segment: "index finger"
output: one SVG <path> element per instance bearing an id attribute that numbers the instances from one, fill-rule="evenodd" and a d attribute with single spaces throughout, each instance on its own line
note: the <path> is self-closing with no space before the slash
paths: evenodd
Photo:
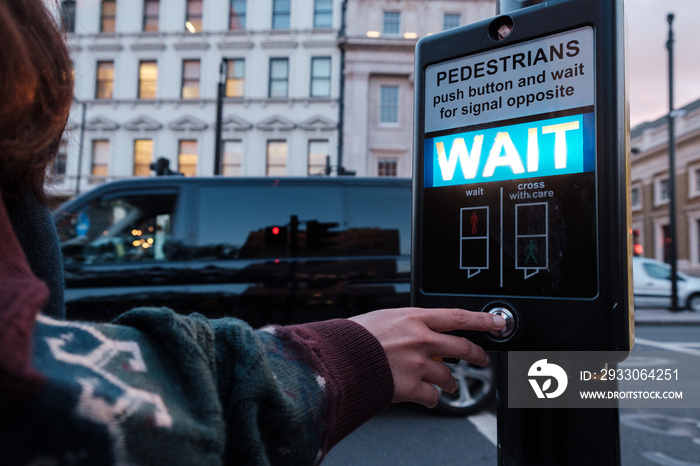
<path id="1" fill-rule="evenodd" d="M 438 309 L 423 309 L 424 313 L 423 320 L 426 325 L 432 330 L 439 332 L 444 332 L 456 330 L 489 331 L 499 330 L 505 326 L 506 322 L 502 317 L 484 312 L 475 312 L 457 308 L 451 309 Z"/>

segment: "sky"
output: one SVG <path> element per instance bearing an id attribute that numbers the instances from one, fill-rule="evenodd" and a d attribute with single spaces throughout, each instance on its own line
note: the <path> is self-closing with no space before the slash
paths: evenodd
<path id="1" fill-rule="evenodd" d="M 679 108 L 700 98 L 700 0 L 625 0 L 625 4 L 628 26 L 628 95 L 630 103 L 630 123 L 632 128 L 646 121 L 653 121 L 667 114 L 669 110 L 668 52 L 666 48 L 669 29 L 667 18 L 668 13 L 674 13 L 673 29 L 674 35 L 674 107 Z"/>

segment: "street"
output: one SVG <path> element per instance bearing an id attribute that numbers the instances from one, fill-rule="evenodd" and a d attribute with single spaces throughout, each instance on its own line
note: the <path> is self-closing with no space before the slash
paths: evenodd
<path id="1" fill-rule="evenodd" d="M 427 409 L 412 405 L 396 405 L 364 425 L 336 446 L 323 462 L 324 466 L 377 465 L 399 464 L 404 465 L 465 464 L 479 466 L 493 466 L 497 464 L 496 441 L 496 404 L 479 414 L 466 418 L 446 418 L 437 416 Z M 700 406 L 695 409 L 624 409 L 620 411 L 621 427 L 622 465 L 627 466 L 700 466 Z M 637 342 L 633 352 L 650 351 L 684 351 L 700 349 L 700 325 L 674 326 L 647 325 L 636 327 Z"/>

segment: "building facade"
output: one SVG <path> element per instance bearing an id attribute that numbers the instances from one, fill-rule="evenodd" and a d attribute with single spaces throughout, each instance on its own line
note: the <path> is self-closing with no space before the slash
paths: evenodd
<path id="1" fill-rule="evenodd" d="M 61 18 L 73 59 L 76 85 L 75 103 L 70 116 L 64 145 L 54 171 L 53 188 L 57 195 L 83 191 L 100 182 L 137 176 L 151 176 L 150 164 L 161 156 L 170 162 L 170 168 L 191 177 L 218 173 L 240 176 L 303 176 L 322 173 L 328 157 L 336 159 L 338 142 L 340 53 L 336 42 L 341 22 L 341 0 L 95 0 L 61 2 Z M 222 113 L 222 150 L 220 167 L 215 168 L 217 98 L 220 87 L 225 89 Z"/>
<path id="2" fill-rule="evenodd" d="M 420 37 L 490 17 L 495 15 L 495 0 L 349 0 L 347 4 L 346 27 L 339 42 L 344 54 L 344 95 L 342 161 L 343 166 L 361 176 L 391 176 L 410 177 L 412 173 L 412 154 L 414 48 Z"/>
<path id="3" fill-rule="evenodd" d="M 671 237 L 669 209 L 669 137 L 668 118 L 664 117 L 655 121 L 641 124 L 631 130 L 631 188 L 632 230 L 635 254 L 664 261 L 668 260 Z M 678 269 L 695 274 L 700 273 L 700 99 L 674 112 L 675 148 L 676 236 Z"/>
<path id="4" fill-rule="evenodd" d="M 113 0 L 61 1 L 61 20 L 68 39 L 75 70 L 75 102 L 53 180 L 53 189 L 59 197 L 81 192 L 101 182 L 138 176 L 153 176 L 150 164 L 160 158 L 168 160 L 171 169 L 189 176 L 220 174 L 237 176 L 306 176 L 326 173 L 328 160 L 332 174 L 353 172 L 359 176 L 411 176 L 414 47 L 420 37 L 495 15 L 495 0 Z M 223 88 L 220 161 L 216 163 L 218 96 Z"/>

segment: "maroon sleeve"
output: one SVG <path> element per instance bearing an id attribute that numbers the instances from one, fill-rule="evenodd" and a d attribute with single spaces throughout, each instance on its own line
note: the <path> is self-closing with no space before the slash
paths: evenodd
<path id="1" fill-rule="evenodd" d="M 26 401 L 35 395 L 43 384 L 44 378 L 34 370 L 31 363 L 32 339 L 36 316 L 48 295 L 48 291 L 45 285 L 33 275 L 15 235 L 7 215 L 4 202 L 0 196 L 0 419 L 13 414 Z"/>
<path id="2" fill-rule="evenodd" d="M 328 402 L 326 417 L 327 430 L 322 451 L 326 452 L 355 429 L 390 405 L 394 392 L 393 377 L 385 354 L 378 340 L 362 326 L 352 321 L 343 319 L 336 319 L 328 321 L 295 326 L 281 327 L 276 329 L 281 333 L 280 337 L 290 346 L 297 346 L 298 354 L 305 354 L 307 358 L 306 363 L 316 368 L 324 379 Z"/>

